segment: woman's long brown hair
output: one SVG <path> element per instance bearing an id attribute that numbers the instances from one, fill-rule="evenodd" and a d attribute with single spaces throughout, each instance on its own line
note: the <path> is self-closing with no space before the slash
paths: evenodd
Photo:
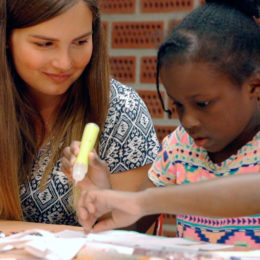
<path id="1" fill-rule="evenodd" d="M 51 133 L 49 149 L 50 153 L 50 161 L 46 169 L 41 183 L 44 185 L 52 169 L 59 158 L 64 147 L 70 144 L 71 140 L 80 140 L 84 127 L 87 122 L 95 122 L 103 129 L 107 113 L 109 101 L 109 64 L 105 40 L 103 35 L 98 4 L 97 0 L 2 0 L 0 5 L 0 49 L 1 53 L 0 60 L 0 174 L 0 215 L 2 219 L 9 219 L 20 220 L 22 217 L 21 205 L 19 195 L 19 184 L 24 183 L 30 177 L 32 165 L 39 148 L 39 144 L 36 140 L 36 132 L 34 122 L 41 122 L 42 128 L 42 142 L 45 135 L 45 129 L 43 121 L 39 112 L 27 92 L 22 80 L 17 74 L 13 65 L 11 54 L 8 45 L 8 40 L 13 29 L 29 27 L 45 21 L 62 13 L 75 4 L 80 1 L 85 1 L 92 12 L 93 18 L 93 51 L 91 59 L 80 78 L 76 80 L 66 93 L 64 101 L 57 112 L 55 121 Z"/>

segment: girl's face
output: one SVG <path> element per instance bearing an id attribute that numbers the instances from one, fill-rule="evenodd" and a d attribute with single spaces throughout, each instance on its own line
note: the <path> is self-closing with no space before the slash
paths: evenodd
<path id="1" fill-rule="evenodd" d="M 225 74 L 218 74 L 205 63 L 186 63 L 188 64 L 178 65 L 174 64 L 169 66 L 162 67 L 161 72 L 161 76 L 162 82 L 166 89 L 168 95 L 175 103 L 180 122 L 188 133 L 194 140 L 197 145 L 203 147 L 211 153 L 216 153 L 227 154 L 235 152 L 239 148 L 241 144 L 250 140 L 245 140 L 252 137 L 252 131 L 254 131 L 258 120 L 258 126 L 260 122 L 256 99 L 250 93 L 250 88 L 248 84 L 244 83 L 242 87 L 237 86 L 233 84 Z"/>
<path id="2" fill-rule="evenodd" d="M 30 93 L 37 98 L 59 96 L 65 93 L 74 81 L 78 78 L 89 63 L 92 53 L 92 13 L 86 4 L 82 1 L 80 1 L 65 12 L 58 16 L 37 25 L 25 28 L 13 30 L 10 40 L 10 46 L 14 64 L 18 74 L 28 86 Z"/>

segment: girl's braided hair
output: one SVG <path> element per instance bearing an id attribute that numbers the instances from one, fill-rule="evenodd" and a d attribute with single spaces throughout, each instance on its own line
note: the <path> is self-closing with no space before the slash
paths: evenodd
<path id="1" fill-rule="evenodd" d="M 217 71 L 226 74 L 236 85 L 240 86 L 260 65 L 260 28 L 255 18 L 259 17 L 259 6 L 260 0 L 207 0 L 205 4 L 197 8 L 188 15 L 183 20 L 178 26 L 174 28 L 167 40 L 160 46 L 157 56 L 156 84 L 159 97 L 164 111 L 171 115 L 171 111 L 165 108 L 162 97 L 159 91 L 159 76 L 161 67 L 176 64 L 183 64 L 187 62 L 203 62 L 207 63 Z"/>

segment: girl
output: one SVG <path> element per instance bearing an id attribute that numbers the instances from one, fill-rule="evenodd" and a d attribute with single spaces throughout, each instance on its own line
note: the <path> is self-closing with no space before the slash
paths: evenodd
<path id="1" fill-rule="evenodd" d="M 154 158 L 157 151 L 157 140 L 150 116 L 145 106 L 135 91 L 110 78 L 109 65 L 97 1 L 93 0 L 2 0 L 0 7 L 0 39 L 0 63 L 1 67 L 0 88 L 0 164 L 1 168 L 0 189 L 0 215 L 2 219 L 23 219 L 28 221 L 52 223 L 77 224 L 74 211 L 71 206 L 71 184 L 60 170 L 60 157 L 62 149 L 74 140 L 80 139 L 86 122 L 98 123 L 102 130 L 99 141 L 99 156 L 106 161 L 112 173 L 130 170 L 126 176 L 141 172 L 130 169 L 141 167 L 147 168 Z M 130 182 L 123 177 L 122 187 Z M 141 117 L 147 120 L 144 125 L 140 119 Z"/>
<path id="2" fill-rule="evenodd" d="M 228 204 L 223 203 L 224 197 L 230 202 L 231 198 L 234 202 L 233 209 L 238 208 L 237 204 L 241 202 L 243 206 L 247 200 L 242 197 L 253 198 L 245 194 L 239 194 L 239 190 L 234 192 L 234 184 L 229 191 L 226 187 L 222 189 L 223 182 L 205 182 L 205 186 L 211 188 L 213 184 L 220 185 L 214 188 L 214 201 L 201 197 L 198 193 L 199 203 L 197 205 L 197 193 L 193 198 L 185 195 L 185 190 L 190 189 L 197 192 L 196 186 L 182 184 L 193 183 L 215 179 L 221 180 L 224 176 L 231 176 L 226 183 L 230 183 L 236 175 L 242 175 L 250 173 L 259 173 L 260 157 L 260 109 L 257 99 L 257 91 L 260 87 L 260 29 L 254 17 L 258 16 L 258 8 L 255 1 L 224 1 L 217 0 L 210 1 L 196 9 L 187 16 L 172 33 L 159 49 L 157 63 L 157 88 L 159 88 L 159 76 L 169 96 L 175 103 L 181 124 L 175 131 L 164 139 L 160 150 L 148 174 L 150 181 L 156 186 L 180 185 L 179 189 L 175 188 L 175 193 L 167 189 L 168 195 L 185 196 L 168 199 L 174 203 L 172 213 L 177 213 L 177 222 L 178 236 L 199 241 L 242 245 L 256 248 L 260 246 L 260 216 L 256 215 L 236 218 L 213 218 L 208 216 L 236 216 L 242 213 L 253 214 L 260 210 L 256 204 L 244 210 L 231 212 L 227 210 Z M 102 208 L 102 204 L 94 205 L 101 198 L 94 195 L 86 206 L 89 211 L 96 214 L 86 214 L 86 210 L 83 206 L 86 200 L 84 192 L 79 204 L 80 221 L 84 225 L 88 225 L 88 218 L 99 215 L 98 209 Z M 164 205 L 167 213 L 170 205 L 160 200 L 156 200 L 151 203 L 161 203 L 161 210 Z M 211 210 L 215 207 L 220 210 L 219 214 Z M 242 191 L 246 193 L 245 187 L 249 189 L 249 181 Z M 205 217 L 196 217 L 201 214 Z M 203 194 L 208 197 L 208 192 Z M 105 208 L 110 208 L 108 203 Z M 182 186 L 184 191 L 180 193 Z M 252 203 L 258 203 L 255 199 Z M 108 200 L 115 195 L 112 194 Z M 119 198 L 115 196 L 114 201 Z"/>

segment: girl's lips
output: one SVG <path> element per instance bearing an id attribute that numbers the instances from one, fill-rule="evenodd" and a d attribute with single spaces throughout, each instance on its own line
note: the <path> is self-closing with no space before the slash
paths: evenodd
<path id="1" fill-rule="evenodd" d="M 207 142 L 208 142 L 208 138 L 194 138 L 194 141 L 196 145 L 201 147 L 205 147 Z"/>
<path id="2" fill-rule="evenodd" d="M 61 83 L 69 79 L 72 76 L 69 74 L 56 74 L 48 73 L 44 72 L 45 75 L 57 83 Z"/>

